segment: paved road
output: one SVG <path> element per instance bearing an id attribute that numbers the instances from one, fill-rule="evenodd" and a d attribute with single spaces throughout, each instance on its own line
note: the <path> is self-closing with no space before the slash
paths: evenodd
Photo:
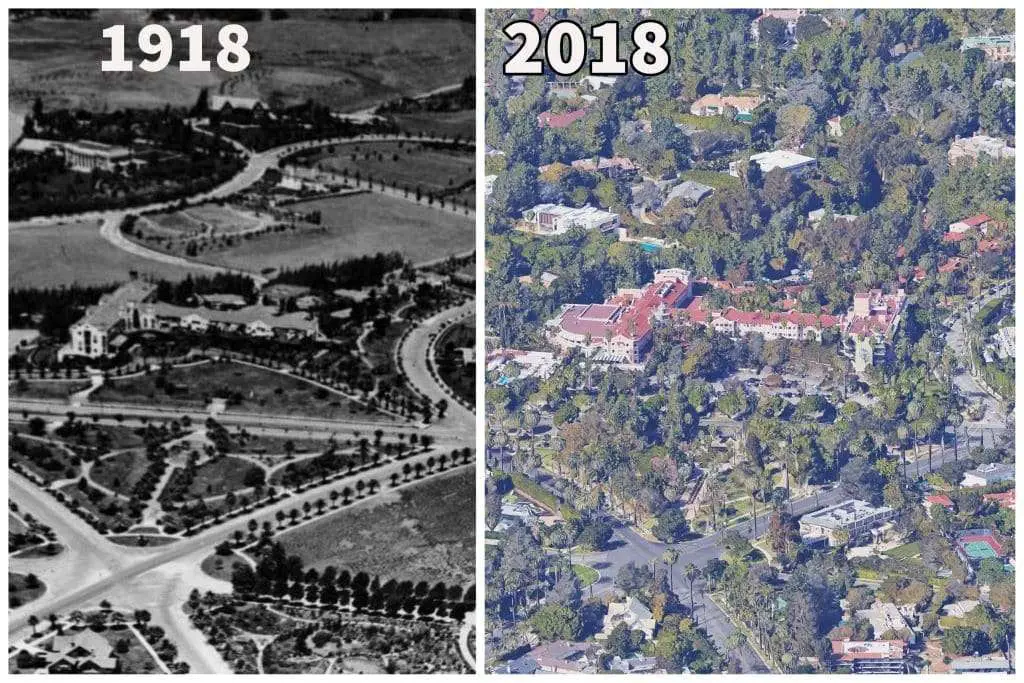
<path id="1" fill-rule="evenodd" d="M 66 592 L 49 592 L 35 601 L 10 613 L 8 626 L 10 641 L 20 639 L 29 633 L 27 619 L 32 614 L 65 613 L 106 598 L 117 604 L 149 604 L 153 597 L 152 586 L 143 581 L 144 592 L 136 596 L 127 593 L 140 584 L 137 579 L 148 573 L 189 557 L 198 557 L 211 551 L 214 545 L 239 530 L 246 531 L 249 521 L 269 522 L 276 528 L 275 513 L 301 507 L 306 502 L 313 503 L 332 489 L 345 486 L 345 478 L 292 495 L 270 505 L 169 545 L 156 548 L 134 549 L 115 545 L 85 525 L 66 524 L 60 527 L 61 542 L 94 555 L 104 575 L 100 579 L 81 582 Z M 422 453 L 415 456 L 387 464 L 364 473 L 355 473 L 350 480 L 373 478 L 379 480 L 383 487 L 378 496 L 387 494 L 394 490 L 386 483 L 392 473 L 401 473 L 404 465 L 424 461 L 434 453 Z M 33 512 L 49 507 L 61 509 L 51 498 L 27 481 L 18 482 L 12 473 L 12 485 L 22 485 L 17 489 L 19 504 L 23 499 Z M 365 497 L 340 510 L 348 510 L 376 497 Z M 414 486 L 418 480 L 411 480 L 398 487 Z M 197 575 L 197 568 L 192 563 L 190 575 Z M 184 615 L 171 614 L 176 618 L 185 619 Z M 69 566 L 74 569 L 75 563 L 68 562 Z"/>
<path id="2" fill-rule="evenodd" d="M 359 417 L 328 419 L 266 413 L 248 413 L 228 411 L 214 415 L 215 419 L 224 426 L 240 426 L 251 432 L 267 435 L 284 435 L 326 439 L 344 432 L 357 430 L 365 434 L 371 434 L 378 428 L 388 435 L 412 432 L 418 430 L 431 434 L 436 440 L 458 440 L 466 438 L 465 426 L 448 423 L 447 419 L 427 425 L 398 421 L 363 419 Z M 10 398 L 8 411 L 20 420 L 23 413 L 64 418 L 70 410 L 81 416 L 102 415 L 111 418 L 120 415 L 125 417 L 124 425 L 141 424 L 140 418 L 155 420 L 172 420 L 188 416 L 194 424 L 203 424 L 210 414 L 205 411 L 186 408 L 166 408 L 117 403 L 89 403 L 75 407 L 66 401 L 51 399 Z"/>
<path id="3" fill-rule="evenodd" d="M 613 590 L 615 578 L 620 568 L 629 562 L 637 564 L 662 563 L 661 557 L 668 545 L 645 538 L 632 529 L 611 518 L 616 527 L 609 551 L 581 556 L 574 559 L 596 567 L 601 573 L 601 578 L 593 588 L 593 594 L 598 595 Z M 689 586 L 684 576 L 684 567 L 691 562 L 702 570 L 709 560 L 722 557 L 723 551 L 722 541 L 725 533 L 724 529 L 707 536 L 672 545 L 679 553 L 679 559 L 674 567 L 672 582 L 682 604 L 689 604 Z M 700 624 L 705 627 L 721 651 L 728 651 L 727 640 L 736 627 L 714 602 L 704 596 L 704 580 L 697 580 L 694 585 L 696 615 Z M 797 499 L 792 502 L 792 515 L 797 516 L 840 502 L 848 497 L 839 487 Z M 739 659 L 743 673 L 768 673 L 769 669 L 756 652 L 747 644 L 732 654 Z M 948 448 L 945 453 L 933 452 L 932 469 L 937 469 L 955 458 L 952 449 Z M 753 521 L 749 520 L 728 528 L 747 538 L 755 538 Z M 924 456 L 907 468 L 912 476 L 918 471 L 923 474 L 929 471 L 927 457 Z M 763 536 L 767 530 L 767 517 L 758 515 L 756 537 Z"/>
<path id="4" fill-rule="evenodd" d="M 443 399 L 450 405 L 442 423 L 447 427 L 460 430 L 469 441 L 473 440 L 475 432 L 475 414 L 459 403 L 449 394 L 449 390 L 436 379 L 427 368 L 427 355 L 434 353 L 430 337 L 437 334 L 447 323 L 472 317 L 475 313 L 475 301 L 469 301 L 463 305 L 445 310 L 420 323 L 405 337 L 399 351 L 402 367 L 408 377 L 409 382 L 416 387 L 434 403 Z"/>

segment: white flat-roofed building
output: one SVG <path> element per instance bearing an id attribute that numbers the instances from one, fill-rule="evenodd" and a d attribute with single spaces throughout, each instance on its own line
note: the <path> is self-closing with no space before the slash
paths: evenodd
<path id="1" fill-rule="evenodd" d="M 617 214 L 587 205 L 579 208 L 575 208 L 556 204 L 539 204 L 523 212 L 523 219 L 533 227 L 536 233 L 548 235 L 556 235 L 563 234 L 574 228 L 581 228 L 588 231 L 596 229 L 606 232 L 615 229 L 619 224 L 619 218 Z"/>
<path id="2" fill-rule="evenodd" d="M 863 500 L 851 499 L 802 516 L 799 522 L 799 529 L 801 537 L 806 540 L 827 539 L 829 546 L 838 546 L 847 542 L 837 532 L 846 532 L 850 544 L 868 533 L 871 529 L 893 518 L 896 512 L 891 508 L 886 506 L 875 507 Z"/>
<path id="3" fill-rule="evenodd" d="M 64 157 L 71 170 L 79 172 L 89 172 L 95 169 L 110 171 L 115 169 L 118 165 L 134 161 L 132 151 L 125 147 L 84 140 L 70 141 L 48 140 L 36 138 L 24 138 L 15 146 L 15 150 L 37 153 L 53 151 Z"/>
<path id="4" fill-rule="evenodd" d="M 796 175 L 802 175 L 807 173 L 817 165 L 817 159 L 806 156 L 793 151 L 785 150 L 773 150 L 752 155 L 749 159 L 749 163 L 757 163 L 763 176 L 774 169 L 780 168 Z M 729 174 L 735 177 L 739 177 L 739 163 L 730 161 Z"/>

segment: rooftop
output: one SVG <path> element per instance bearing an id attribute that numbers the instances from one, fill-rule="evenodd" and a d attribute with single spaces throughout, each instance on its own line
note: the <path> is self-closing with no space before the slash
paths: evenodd
<path id="1" fill-rule="evenodd" d="M 783 150 L 774 150 L 752 155 L 749 160 L 758 164 L 762 173 L 767 173 L 776 168 L 788 169 L 797 168 L 817 162 L 814 158 L 803 155 L 793 151 Z"/>
<path id="2" fill-rule="evenodd" d="M 850 640 L 831 640 L 833 654 L 838 656 L 842 661 L 848 661 L 878 659 L 901 659 L 904 655 L 905 643 L 901 640 L 858 641 Z"/>
<path id="3" fill-rule="evenodd" d="M 882 513 L 892 512 L 892 508 L 885 506 L 876 507 L 862 500 L 851 499 L 805 515 L 800 519 L 822 527 L 834 529 L 843 528 L 860 519 Z"/>

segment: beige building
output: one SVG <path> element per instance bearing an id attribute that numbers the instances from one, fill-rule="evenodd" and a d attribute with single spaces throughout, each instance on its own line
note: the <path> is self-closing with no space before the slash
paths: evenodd
<path id="1" fill-rule="evenodd" d="M 851 499 L 802 516 L 799 522 L 800 536 L 806 541 L 827 540 L 829 546 L 836 546 L 854 543 L 868 534 L 874 528 L 893 518 L 896 512 L 888 506 L 875 507 L 862 500 Z"/>

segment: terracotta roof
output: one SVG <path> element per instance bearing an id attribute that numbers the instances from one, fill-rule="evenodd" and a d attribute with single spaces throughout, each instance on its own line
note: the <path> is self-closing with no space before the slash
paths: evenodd
<path id="1" fill-rule="evenodd" d="M 546 111 L 538 115 L 537 119 L 540 126 L 554 128 L 564 128 L 583 118 L 587 114 L 587 109 L 579 109 L 559 114 L 555 114 L 549 111 Z"/>

